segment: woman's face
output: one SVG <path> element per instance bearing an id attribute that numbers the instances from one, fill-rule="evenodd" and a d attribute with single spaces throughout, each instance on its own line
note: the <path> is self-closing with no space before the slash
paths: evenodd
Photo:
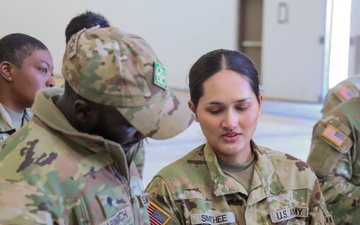
<path id="1" fill-rule="evenodd" d="M 189 106 L 194 112 L 208 143 L 212 146 L 219 158 L 225 161 L 242 163 L 247 161 L 251 155 L 250 141 L 252 138 L 256 128 L 258 119 L 261 109 L 262 96 L 260 96 L 260 105 L 257 100 L 246 77 L 240 74 L 230 70 L 224 70 L 217 73 L 204 82 L 204 94 L 199 100 L 198 106 L 195 113 L 195 108 L 191 101 L 189 101 Z"/>
<path id="2" fill-rule="evenodd" d="M 35 50 L 32 55 L 24 59 L 20 68 L 14 66 L 11 71 L 13 78 L 13 93 L 17 101 L 21 103 L 22 108 L 26 108 L 31 107 L 34 101 L 36 92 L 41 89 L 49 87 L 55 86 L 55 82 L 53 78 L 53 69 L 54 69 L 52 56 L 49 51 L 45 50 Z M 19 110 L 22 111 L 23 109 Z"/>

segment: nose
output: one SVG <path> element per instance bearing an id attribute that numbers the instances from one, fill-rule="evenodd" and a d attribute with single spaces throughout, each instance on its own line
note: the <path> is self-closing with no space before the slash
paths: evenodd
<path id="1" fill-rule="evenodd" d="M 56 85 L 55 81 L 51 75 L 49 79 L 46 83 L 46 86 L 49 87 L 54 87 Z"/>
<path id="2" fill-rule="evenodd" d="M 226 128 L 227 129 L 232 129 L 238 125 L 238 114 L 232 111 L 228 111 L 228 112 L 224 114 L 224 117 L 222 123 L 222 127 Z"/>

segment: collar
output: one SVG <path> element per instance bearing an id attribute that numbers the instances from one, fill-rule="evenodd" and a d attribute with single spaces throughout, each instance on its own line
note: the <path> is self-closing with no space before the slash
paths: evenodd
<path id="1" fill-rule="evenodd" d="M 284 191 L 284 187 L 276 171 L 272 162 L 268 156 L 264 151 L 265 149 L 261 147 L 259 148 L 251 139 L 251 146 L 256 160 L 255 165 L 255 169 L 252 184 L 251 191 L 248 197 L 248 204 L 254 203 L 259 201 L 265 198 Z M 213 182 L 213 191 L 214 195 L 219 196 L 227 194 L 232 194 L 240 192 L 245 193 L 245 190 L 241 184 L 231 177 L 224 174 L 219 165 L 217 159 L 216 155 L 210 145 L 207 142 L 204 147 L 204 156 L 210 171 L 210 175 Z"/>
<path id="2" fill-rule="evenodd" d="M 46 88 L 37 92 L 34 103 L 32 109 L 34 115 L 32 121 L 37 124 L 48 127 L 50 129 L 58 132 L 60 136 L 65 136 L 69 140 L 74 143 L 83 147 L 89 151 L 95 153 L 104 153 L 104 151 L 110 153 L 113 159 L 116 168 L 124 175 L 128 178 L 129 176 L 125 153 L 120 145 L 120 144 L 114 142 L 103 138 L 103 137 L 95 135 L 91 135 L 86 133 L 82 133 L 78 131 L 70 124 L 65 116 L 58 108 L 55 104 L 56 99 L 63 94 L 63 89 L 59 88 Z"/>

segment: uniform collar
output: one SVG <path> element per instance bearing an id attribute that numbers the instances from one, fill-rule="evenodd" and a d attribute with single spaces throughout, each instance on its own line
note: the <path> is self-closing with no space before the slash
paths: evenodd
<path id="1" fill-rule="evenodd" d="M 284 190 L 284 187 L 276 171 L 272 162 L 269 157 L 265 154 L 262 147 L 259 148 L 251 139 L 251 146 L 256 160 L 255 165 L 255 169 L 252 184 L 251 191 L 248 198 L 248 204 L 251 204 L 253 202 L 257 202 L 267 197 L 278 194 Z M 204 156 L 210 171 L 211 180 L 213 181 L 213 191 L 214 195 L 219 196 L 227 194 L 232 194 L 240 192 L 242 193 L 246 193 L 244 187 L 234 179 L 223 172 L 220 167 L 218 163 L 217 158 L 211 146 L 207 142 L 204 147 Z"/>
<path id="2" fill-rule="evenodd" d="M 57 88 L 49 88 L 40 90 L 36 95 L 34 105 L 33 103 L 32 110 L 34 115 L 32 121 L 38 124 L 43 124 L 48 127 L 52 130 L 57 131 L 60 135 L 64 136 L 69 140 L 76 144 L 81 146 L 87 150 L 94 153 L 110 153 L 113 159 L 115 166 L 119 171 L 122 174 L 129 179 L 129 174 L 125 154 L 120 144 L 114 142 L 103 138 L 101 136 L 93 135 L 82 133 L 76 130 L 68 121 L 62 112 L 58 108 L 54 103 L 63 93 L 63 89 Z M 50 111 L 52 113 L 47 113 Z"/>

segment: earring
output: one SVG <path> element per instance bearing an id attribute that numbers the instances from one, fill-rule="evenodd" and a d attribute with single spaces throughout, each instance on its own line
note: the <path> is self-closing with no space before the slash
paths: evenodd
<path id="1" fill-rule="evenodd" d="M 12 77 L 8 77 L 8 80 L 11 81 L 12 79 Z"/>

